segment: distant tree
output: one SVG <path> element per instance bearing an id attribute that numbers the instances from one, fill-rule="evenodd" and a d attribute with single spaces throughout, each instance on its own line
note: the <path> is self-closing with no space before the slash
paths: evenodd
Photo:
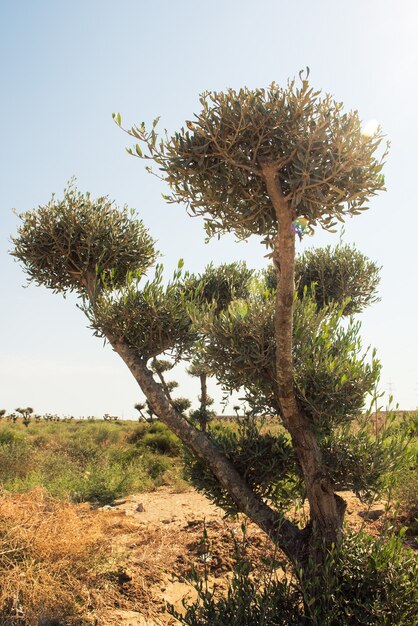
<path id="1" fill-rule="evenodd" d="M 33 413 L 33 408 L 29 407 L 25 407 L 27 408 L 16 408 L 16 411 L 20 414 L 22 418 L 23 423 L 27 428 L 29 425 L 31 416 Z"/>
<path id="2" fill-rule="evenodd" d="M 146 404 L 144 403 L 136 403 L 134 406 L 134 408 L 138 411 L 140 416 L 139 419 L 145 420 L 146 419 L 143 413 L 143 411 L 145 408 Z"/>
<path id="3" fill-rule="evenodd" d="M 199 354 L 197 353 L 194 360 L 187 369 L 189 374 L 194 377 L 199 378 L 200 386 L 200 391 L 199 400 L 200 404 L 199 408 L 193 411 L 190 416 L 193 421 L 198 423 L 202 431 L 206 432 L 209 420 L 213 417 L 213 412 L 208 408 L 213 404 L 214 400 L 208 395 L 207 386 L 207 382 L 209 371 L 208 367 L 204 360 L 203 353 L 200 354 L 200 360 L 199 358 Z"/>
<path id="4" fill-rule="evenodd" d="M 104 421 L 115 422 L 119 420 L 119 417 L 117 416 L 112 415 L 105 413 L 103 417 L 103 419 Z"/>

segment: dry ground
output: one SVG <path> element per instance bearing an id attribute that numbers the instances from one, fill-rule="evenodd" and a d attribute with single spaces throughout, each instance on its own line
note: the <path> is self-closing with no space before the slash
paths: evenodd
<path id="1" fill-rule="evenodd" d="M 189 581 L 193 568 L 201 573 L 206 569 L 210 583 L 221 591 L 226 589 L 234 558 L 233 534 L 237 542 L 242 542 L 242 520 L 225 520 L 222 511 L 193 489 L 178 493 L 165 487 L 149 493 L 131 496 L 100 508 L 53 499 L 40 488 L 24 494 L 0 493 L 0 600 L 2 611 L 1 626 L 52 624 L 107 626 L 171 626 L 176 623 L 167 613 L 167 602 L 181 612 L 183 598 L 193 599 L 197 595 Z M 261 579 L 269 571 L 276 556 L 272 545 L 258 527 L 249 523 L 246 532 L 249 556 L 256 565 L 256 575 Z M 384 517 L 384 503 L 378 503 L 369 512 L 350 492 L 342 494 L 348 503 L 347 520 L 350 527 L 358 530 L 364 525 L 369 533 L 378 533 Z M 206 528 L 207 539 L 202 540 Z"/>
<path id="2" fill-rule="evenodd" d="M 239 541 L 242 535 L 241 526 L 242 520 L 233 521 L 224 519 L 222 510 L 209 503 L 205 497 L 193 490 L 175 494 L 166 487 L 153 492 L 130 497 L 116 502 L 114 506 L 101 508 L 102 514 L 110 516 L 114 521 L 116 533 L 113 540 L 113 549 L 123 558 L 127 559 L 125 573 L 125 593 L 130 594 L 130 588 L 137 589 L 139 583 L 143 590 L 141 608 L 134 610 L 111 609 L 103 615 L 100 624 L 104 626 L 150 626 L 171 625 L 175 623 L 166 613 L 166 602 L 173 604 L 177 610 L 181 610 L 183 597 L 195 598 L 195 593 L 188 580 L 193 567 L 201 571 L 206 564 L 211 583 L 222 588 L 226 586 L 234 555 L 232 532 Z M 368 532 L 378 534 L 384 512 L 384 502 L 377 503 L 368 511 L 350 491 L 341 495 L 348 501 L 347 522 L 352 529 L 367 528 Z M 249 550 L 260 564 L 260 570 L 268 568 L 264 557 L 274 558 L 274 550 L 262 532 L 250 523 L 247 530 L 250 546 Z M 208 537 L 206 542 L 201 541 L 205 526 Z"/>

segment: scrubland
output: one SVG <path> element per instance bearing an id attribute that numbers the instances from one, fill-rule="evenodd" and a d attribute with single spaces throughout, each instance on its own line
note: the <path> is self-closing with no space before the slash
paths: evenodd
<path id="1" fill-rule="evenodd" d="M 231 574 L 234 562 L 234 538 L 241 535 L 240 522 L 223 522 L 221 512 L 199 510 L 191 491 L 189 517 L 177 507 L 186 506 L 177 494 L 186 493 L 192 488 L 183 475 L 182 447 L 178 439 L 161 423 L 88 420 L 14 422 L 2 420 L 0 426 L 0 624 L 4 626 L 147 624 L 179 624 L 165 609 L 165 602 L 172 601 L 181 612 L 180 596 L 187 594 L 186 578 L 193 578 L 196 567 L 227 597 L 228 579 L 237 582 L 237 572 Z M 417 443 L 415 435 L 410 440 L 411 462 L 377 507 L 378 519 L 367 513 L 368 509 L 349 494 L 348 527 L 357 532 L 361 529 L 378 536 L 385 525 L 402 531 L 402 542 L 416 550 L 418 506 L 417 502 L 418 480 L 416 471 Z M 264 538 L 249 528 L 251 564 L 258 577 L 275 558 Z M 234 421 L 213 423 L 212 428 L 236 428 Z M 204 624 L 192 615 L 188 623 Z M 271 421 L 267 427 L 274 430 L 281 427 Z M 167 515 L 168 507 L 174 507 L 173 517 Z M 147 514 L 141 515 L 145 497 Z M 399 416 L 400 430 L 406 418 Z M 234 610 L 244 610 L 238 604 Z"/>

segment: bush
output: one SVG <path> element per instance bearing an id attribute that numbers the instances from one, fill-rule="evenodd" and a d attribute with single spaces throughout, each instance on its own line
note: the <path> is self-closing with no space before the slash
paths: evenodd
<path id="1" fill-rule="evenodd" d="M 237 557 L 227 594 L 222 596 L 209 589 L 207 578 L 200 579 L 195 575 L 195 584 L 199 598 L 192 604 L 184 603 L 186 612 L 183 616 L 170 607 L 170 614 L 174 616 L 185 626 L 276 626 L 393 626 L 408 626 L 414 623 L 418 606 L 418 599 L 416 587 L 417 558 L 412 551 L 403 548 L 401 536 L 386 536 L 376 540 L 364 533 L 346 537 L 342 547 L 330 555 L 320 570 L 307 568 L 299 582 L 288 578 L 285 571 L 271 571 L 270 576 L 261 581 L 253 576 L 253 565 L 246 556 L 246 545 L 240 546 L 236 543 Z"/>
<path id="2" fill-rule="evenodd" d="M 408 534 L 418 535 L 418 478 L 417 465 L 403 475 L 401 480 L 395 491 L 395 497 L 399 502 L 400 518 L 407 529 Z"/>
<path id="3" fill-rule="evenodd" d="M 14 429 L 10 428 L 5 428 L 0 431 L 0 445 L 5 445 L 22 442 L 24 440 L 24 436 L 18 431 Z"/>
<path id="4" fill-rule="evenodd" d="M 149 425 L 140 425 L 129 438 L 129 441 L 142 448 L 142 446 L 160 454 L 175 456 L 179 455 L 181 448 L 180 440 L 161 422 L 155 422 Z"/>

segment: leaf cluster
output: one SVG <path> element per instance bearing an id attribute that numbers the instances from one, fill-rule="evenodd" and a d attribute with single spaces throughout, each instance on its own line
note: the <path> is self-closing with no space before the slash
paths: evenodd
<path id="1" fill-rule="evenodd" d="M 342 324 L 344 306 L 329 305 L 318 311 L 315 300 L 306 294 L 302 300 L 295 299 L 294 314 L 294 338 L 293 353 L 296 395 L 306 414 L 312 421 L 318 432 L 325 433 L 342 424 L 349 422 L 360 414 L 364 406 L 366 394 L 373 392 L 378 381 L 381 367 L 374 350 L 369 356 L 369 350 L 363 351 L 360 335 L 360 323 L 350 318 L 346 324 Z"/>
<path id="2" fill-rule="evenodd" d="M 359 415 L 363 406 L 365 395 L 373 389 L 380 371 L 379 363 L 373 354 L 369 364 L 367 350 L 364 354 L 359 336 L 360 325 L 351 318 L 347 325 L 342 323 L 342 309 L 334 305 L 318 310 L 315 300 L 306 293 L 302 300 L 294 299 L 294 334 L 293 355 L 295 367 L 295 392 L 304 410 L 319 432 L 324 432 Z M 275 371 L 276 349 L 274 326 L 274 297 L 261 280 L 252 282 L 252 292 L 246 300 L 234 300 L 226 310 L 215 316 L 208 312 L 200 318 L 201 331 L 205 337 L 205 361 L 210 371 L 221 383 L 226 392 L 244 390 L 245 398 L 253 413 L 279 414 L 279 407 L 275 397 L 276 381 Z"/>
<path id="3" fill-rule="evenodd" d="M 379 284 L 379 274 L 380 268 L 372 261 L 356 249 L 355 245 L 344 245 L 340 244 L 333 248 L 329 246 L 322 248 L 310 248 L 296 258 L 295 269 L 295 277 L 296 289 L 299 299 L 303 298 L 305 291 L 315 299 L 319 309 L 331 304 L 336 304 L 343 307 L 343 315 L 352 315 L 360 312 L 366 307 L 379 301 L 377 294 L 377 288 Z M 270 290 L 276 290 L 277 284 L 277 273 L 272 265 L 265 272 L 265 278 L 267 286 Z"/>
<path id="4" fill-rule="evenodd" d="M 189 275 L 185 283 L 185 287 L 196 293 L 197 305 L 208 304 L 214 304 L 216 314 L 228 307 L 231 301 L 238 298 L 245 298 L 248 294 L 248 283 L 254 272 L 246 266 L 245 262 L 233 262 L 235 263 L 223 264 L 215 267 L 212 263 L 206 266 L 203 273 L 196 275 Z"/>
<path id="5" fill-rule="evenodd" d="M 242 263 L 225 264 L 216 268 L 212 265 L 208 266 L 204 272 L 198 275 L 183 273 L 181 260 L 172 280 L 165 284 L 163 278 L 163 267 L 158 265 L 153 279 L 142 285 L 138 280 L 126 280 L 124 285 L 118 290 L 110 288 L 104 290 L 88 313 L 92 326 L 98 336 L 111 336 L 124 339 L 145 361 L 171 350 L 177 361 L 184 356 L 195 354 L 199 334 L 192 322 L 191 309 L 198 317 L 203 309 L 211 310 L 214 314 L 228 306 L 235 294 L 245 293 L 248 278 L 252 272 Z"/>
<path id="6" fill-rule="evenodd" d="M 261 433 L 259 426 L 252 420 L 239 425 L 237 429 L 230 428 L 219 423 L 212 423 L 208 433 L 211 438 L 233 464 L 235 468 L 251 487 L 257 495 L 270 501 L 280 508 L 284 508 L 303 496 L 304 489 L 293 448 L 287 434 L 281 433 L 274 435 L 267 433 Z M 201 491 L 217 505 L 224 509 L 228 515 L 235 515 L 239 512 L 230 495 L 226 493 L 204 462 L 195 457 L 185 450 L 185 471 L 186 475 L 197 489 Z"/>
<path id="7" fill-rule="evenodd" d="M 21 261 L 28 276 L 29 280 L 60 293 L 75 291 L 84 295 L 86 285 L 99 284 L 111 279 L 113 287 L 123 285 L 129 272 L 143 273 L 155 262 L 156 254 L 153 241 L 141 220 L 135 219 L 134 214 L 126 206 L 121 209 L 106 197 L 94 199 L 88 194 L 79 193 L 71 183 L 64 193 L 64 198 L 60 200 L 53 196 L 48 204 L 24 213 L 19 216 L 22 221 L 16 237 L 12 238 L 14 249 L 11 254 Z"/>
<path id="8" fill-rule="evenodd" d="M 166 198 L 170 202 L 185 202 L 191 214 L 203 216 L 208 235 L 234 231 L 240 239 L 256 233 L 270 242 L 277 231 L 276 215 L 267 191 L 263 171 L 266 164 L 275 169 L 282 191 L 294 216 L 306 218 L 311 228 L 318 224 L 329 230 L 339 221 L 366 209 L 368 200 L 385 186 L 381 172 L 386 152 L 380 160 L 374 156 L 382 141 L 380 129 L 372 137 L 363 133 L 357 111 L 344 112 L 342 103 L 313 89 L 305 79 L 300 85 L 293 80 L 283 89 L 273 82 L 268 89 L 229 89 L 225 92 L 204 92 L 200 98 L 201 111 L 176 134 L 159 137 L 156 131 L 158 118 L 149 132 L 143 123 L 128 130 L 128 134 L 148 148 L 145 154 L 137 143 L 135 151 L 128 150 L 132 155 L 154 160 L 173 193 Z"/>
<path id="9" fill-rule="evenodd" d="M 174 348 L 175 345 L 180 352 L 192 344 L 196 337 L 192 331 L 190 317 L 187 310 L 187 305 L 191 296 L 190 291 L 185 289 L 184 283 L 179 272 L 175 273 L 173 279 L 165 286 L 163 282 L 163 267 L 158 265 L 153 280 L 149 280 L 140 288 L 136 282 L 126 285 L 118 292 L 104 291 L 96 302 L 94 308 L 88 311 L 91 325 L 97 336 L 112 337 L 122 339 L 146 361 Z"/>
<path id="10" fill-rule="evenodd" d="M 378 433 L 374 433 L 370 415 L 366 415 L 360 421 L 357 429 L 347 425 L 333 431 L 324 437 L 319 442 L 327 472 L 337 490 L 351 490 L 363 501 L 370 502 L 377 496 L 397 482 L 398 478 L 406 469 L 412 458 L 412 451 L 407 448 L 410 440 L 406 434 L 398 432 L 394 420 Z"/>

